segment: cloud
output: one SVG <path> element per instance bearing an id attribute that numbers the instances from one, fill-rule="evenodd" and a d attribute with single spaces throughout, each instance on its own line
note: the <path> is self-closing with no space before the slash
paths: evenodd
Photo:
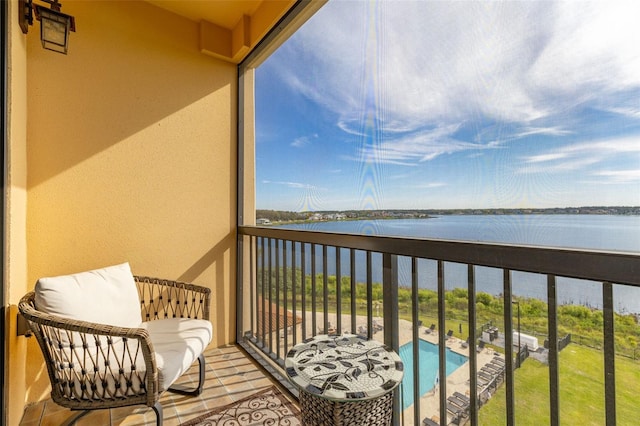
<path id="1" fill-rule="evenodd" d="M 636 119 L 640 119 L 640 108 L 628 107 L 611 107 L 606 109 L 610 112 L 611 112 L 622 115 L 627 117 Z"/>
<path id="2" fill-rule="evenodd" d="M 360 135 L 373 123 L 384 135 L 422 131 L 425 125 L 435 126 L 457 124 L 484 119 L 515 124 L 521 128 L 513 133 L 514 137 L 541 135 L 565 136 L 573 129 L 543 124 L 576 106 L 593 103 L 627 90 L 640 88 L 640 26 L 635 22 L 640 13 L 640 1 L 568 2 L 466 2 L 410 1 L 372 2 L 335 0 L 328 3 L 275 55 L 288 58 L 278 65 L 277 73 L 293 90 L 338 115 L 337 126 L 347 133 Z M 397 161 L 391 154 L 386 161 Z M 432 158 L 433 152 L 420 158 Z"/>
<path id="3" fill-rule="evenodd" d="M 640 135 L 591 141 L 565 145 L 546 152 L 521 158 L 525 166 L 520 169 L 519 173 L 549 173 L 584 169 L 589 166 L 614 159 L 620 160 L 633 155 L 640 155 Z M 613 177 L 617 176 L 631 176 L 633 171 L 605 172 L 600 171 L 596 175 Z"/>
<path id="4" fill-rule="evenodd" d="M 312 140 L 314 140 L 318 138 L 318 134 L 314 134 L 310 136 L 304 136 L 296 138 L 290 145 L 293 147 L 300 148 L 311 145 L 312 144 Z"/>
<path id="5" fill-rule="evenodd" d="M 534 135 L 564 136 L 574 133 L 574 132 L 557 127 L 524 127 L 520 132 L 515 135 L 516 138 L 521 138 Z"/>
<path id="6" fill-rule="evenodd" d="M 379 163 L 406 165 L 411 165 L 432 160 L 442 155 L 464 151 L 489 149 L 488 145 L 477 144 L 459 140 L 454 137 L 461 125 L 448 125 L 423 130 L 398 137 L 389 137 L 377 144 L 364 144 L 359 151 L 359 156 L 353 159 L 360 161 L 364 159 L 374 159 Z"/>
<path id="7" fill-rule="evenodd" d="M 592 174 L 595 176 L 606 178 L 604 182 L 613 183 L 629 183 L 640 182 L 640 169 L 635 169 L 633 170 L 616 170 L 602 171 Z"/>
<path id="8" fill-rule="evenodd" d="M 315 190 L 313 191 L 322 190 L 326 190 L 326 188 L 322 188 L 312 185 L 303 183 L 295 182 L 279 181 L 275 181 L 263 180 L 261 184 L 269 185 L 269 184 L 286 186 L 290 188 L 296 189 Z"/>
<path id="9" fill-rule="evenodd" d="M 432 189 L 447 186 L 447 184 L 443 182 L 432 182 L 428 183 L 424 183 L 419 185 L 414 186 L 417 188 L 420 189 Z"/>

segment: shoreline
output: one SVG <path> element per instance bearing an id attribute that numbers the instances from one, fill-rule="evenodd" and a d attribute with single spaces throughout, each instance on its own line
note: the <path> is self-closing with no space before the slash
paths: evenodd
<path id="1" fill-rule="evenodd" d="M 310 212 L 296 212 L 261 209 L 256 209 L 256 219 L 261 220 L 267 219 L 270 223 L 263 223 L 258 225 L 272 225 L 276 226 L 294 224 L 316 223 L 367 220 L 381 220 L 424 219 L 435 218 L 441 216 L 491 216 L 562 215 L 599 216 L 640 216 L 640 206 L 583 206 L 581 207 L 537 208 L 490 208 L 476 209 L 472 208 L 466 209 L 389 209 L 367 210 L 326 210 Z M 295 218 L 282 220 L 276 219 L 283 215 L 296 217 Z"/>

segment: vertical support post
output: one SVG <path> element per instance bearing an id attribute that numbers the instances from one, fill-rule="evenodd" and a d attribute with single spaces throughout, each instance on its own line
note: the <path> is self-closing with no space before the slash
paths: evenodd
<path id="1" fill-rule="evenodd" d="M 446 320 L 445 314 L 446 310 L 444 265 L 444 261 L 438 259 L 437 266 L 437 278 L 438 300 L 438 333 L 439 365 L 438 377 L 439 387 L 439 410 L 441 425 L 447 425 L 446 377 L 446 344 L 445 340 L 446 326 L 445 322 Z"/>
<path id="2" fill-rule="evenodd" d="M 341 285 L 342 274 L 341 271 L 341 251 L 340 247 L 336 247 L 336 304 L 336 333 L 340 335 L 342 332 L 342 308 Z"/>
<path id="3" fill-rule="evenodd" d="M 373 314 L 373 310 L 372 301 L 373 295 L 372 268 L 372 255 L 371 251 L 366 251 L 366 268 L 367 274 L 366 278 L 367 288 L 367 339 L 371 340 L 373 335 L 373 324 L 372 320 Z"/>
<path id="4" fill-rule="evenodd" d="M 237 235 L 237 255 L 238 259 L 236 265 L 236 334 L 236 343 L 243 341 L 244 323 L 244 302 L 245 298 L 244 293 L 244 248 L 243 241 L 245 237 L 242 235 Z M 253 329 L 253 299 L 251 296 L 250 307 L 251 322 L 250 329 Z M 249 286 L 250 296 L 253 295 L 251 286 Z M 249 260 L 251 269 L 252 267 L 252 258 Z M 250 279 L 252 279 L 252 273 Z"/>
<path id="5" fill-rule="evenodd" d="M 255 315 L 257 311 L 256 295 L 257 289 L 255 265 L 255 237 L 248 237 L 249 243 L 249 296 L 250 299 L 249 304 L 250 323 L 249 328 L 251 336 L 255 336 L 255 332 L 257 331 Z M 242 341 L 244 334 L 243 323 L 244 311 L 243 308 L 241 312 L 237 313 L 236 338 L 238 343 Z M 238 276 L 238 287 L 243 287 L 240 283 L 243 281 L 243 276 Z M 243 297 L 244 291 L 238 288 L 238 292 L 237 297 Z M 242 303 L 238 303 L 239 307 L 244 304 L 244 298 Z M 242 244 L 239 244 L 238 248 L 242 249 Z M 244 259 L 244 254 L 239 258 Z M 245 262 L 242 260 L 239 263 Z"/>
<path id="6" fill-rule="evenodd" d="M 398 318 L 398 262 L 397 255 L 392 255 L 387 253 L 383 253 L 383 297 L 384 344 L 391 348 L 397 353 L 399 353 L 399 341 L 398 330 L 399 325 Z M 393 404 L 393 414 L 392 425 L 397 426 L 400 424 L 399 413 L 401 414 L 400 395 L 397 389 L 394 393 Z"/>
<path id="7" fill-rule="evenodd" d="M 284 325 L 282 329 L 283 331 L 283 344 L 284 348 L 283 353 L 283 359 L 288 352 L 288 337 L 290 324 L 289 320 L 288 307 L 288 280 L 287 265 L 288 241 L 282 239 L 282 260 L 283 270 L 282 274 L 283 280 L 283 313 Z"/>
<path id="8" fill-rule="evenodd" d="M 281 315 L 280 298 L 280 289 L 281 285 L 280 278 L 280 239 L 275 239 L 275 286 L 276 284 L 275 293 L 275 306 L 276 310 L 275 315 L 276 328 L 275 326 L 276 354 L 276 359 L 279 360 L 281 359 L 281 349 L 280 338 L 281 326 L 280 319 Z M 273 328 L 269 331 L 273 334 Z"/>
<path id="9" fill-rule="evenodd" d="M 421 397 L 420 392 L 419 380 L 420 364 L 420 349 L 419 326 L 419 289 L 418 285 L 419 281 L 418 272 L 418 262 L 417 258 L 413 257 L 411 258 L 412 292 L 412 317 L 413 331 L 412 335 L 413 347 L 413 389 L 407 390 L 413 392 L 414 419 L 421 419 L 420 406 L 419 402 Z"/>
<path id="10" fill-rule="evenodd" d="M 292 249 L 291 260 L 292 258 L 291 267 L 291 272 L 292 294 L 292 308 L 293 326 L 292 324 L 293 333 L 292 346 L 295 346 L 297 343 L 297 314 L 296 310 L 297 300 L 297 266 L 296 249 L 297 243 L 294 241 L 291 242 Z"/>
<path id="11" fill-rule="evenodd" d="M 260 330 L 261 334 L 260 338 L 261 346 L 264 349 L 266 345 L 266 267 L 266 258 L 265 237 L 260 237 L 261 257 L 261 303 L 262 307 L 261 312 L 262 325 Z"/>
<path id="12" fill-rule="evenodd" d="M 549 366 L 550 406 L 550 426 L 559 426 L 559 364 L 557 312 L 557 300 L 556 277 L 551 274 L 547 276 L 548 308 L 548 316 L 549 354 L 548 358 Z"/>
<path id="13" fill-rule="evenodd" d="M 511 426 L 515 425 L 514 384 L 513 345 L 513 330 L 512 317 L 513 313 L 512 306 L 512 291 L 510 270 L 504 268 L 503 273 L 504 314 L 505 328 L 505 345 L 506 401 L 506 425 Z"/>
<path id="14" fill-rule="evenodd" d="M 604 361 L 605 383 L 605 404 L 606 426 L 616 426 L 616 404 L 615 371 L 615 350 L 614 319 L 613 286 L 611 282 L 603 282 L 603 302 L 604 336 Z"/>
<path id="15" fill-rule="evenodd" d="M 301 291 L 301 305 L 302 327 L 302 341 L 306 340 L 307 336 L 307 312 L 306 289 L 306 244 L 301 241 L 301 285 L 300 283 Z"/>
<path id="16" fill-rule="evenodd" d="M 328 334 L 329 312 L 329 303 L 328 298 L 329 294 L 328 289 L 328 249 L 327 245 L 322 245 L 323 281 L 323 333 Z"/>
<path id="17" fill-rule="evenodd" d="M 516 364 L 516 368 L 520 368 L 521 367 L 522 357 L 521 335 L 520 316 L 520 305 L 519 301 L 515 301 L 511 302 L 517 306 L 517 319 L 518 341 L 518 346 Z"/>
<path id="18" fill-rule="evenodd" d="M 312 331 L 311 335 L 314 336 L 317 334 L 317 311 L 316 302 L 317 304 L 316 295 L 316 248 L 315 244 L 311 244 L 311 289 L 312 309 L 311 307 L 312 315 Z"/>
<path id="19" fill-rule="evenodd" d="M 476 291 L 475 272 L 474 265 L 469 264 L 467 267 L 468 291 L 468 319 L 469 329 L 468 340 L 470 375 L 470 420 L 471 426 L 478 426 L 478 410 L 479 410 L 477 386 L 477 357 L 476 344 L 477 340 L 476 329 Z"/>
<path id="20" fill-rule="evenodd" d="M 238 122 L 237 126 L 238 138 L 236 162 L 237 166 L 236 220 L 237 226 L 245 225 L 244 216 L 244 189 L 245 153 L 244 144 L 245 140 L 244 117 L 245 86 L 246 82 L 244 72 L 239 72 L 238 83 L 238 107 L 237 112 Z M 244 307 L 244 263 L 245 263 L 243 246 L 244 236 L 238 233 L 236 239 L 237 260 L 236 263 L 236 343 L 243 341 Z M 251 305 L 251 314 L 253 314 L 254 305 Z M 2 10 L 4 12 L 5 5 L 3 1 Z M 4 51 L 2 57 L 4 63 Z M 3 134 L 5 134 L 3 122 Z M 250 327 L 253 328 L 253 321 Z M 0 399 L 0 403 L 5 402 Z M 5 40 L 4 34 L 2 39 Z M 4 306 L 3 302 L 0 306 Z"/>
<path id="21" fill-rule="evenodd" d="M 273 355 L 273 303 L 273 284 L 272 271 L 273 257 L 272 249 L 273 243 L 271 238 L 267 238 L 268 250 L 267 260 L 268 260 L 268 307 L 268 342 L 269 352 L 272 357 Z"/>
<path id="22" fill-rule="evenodd" d="M 356 268 L 355 249 L 350 249 L 350 280 L 351 302 L 351 330 L 354 335 L 357 331 L 357 315 L 356 292 Z"/>

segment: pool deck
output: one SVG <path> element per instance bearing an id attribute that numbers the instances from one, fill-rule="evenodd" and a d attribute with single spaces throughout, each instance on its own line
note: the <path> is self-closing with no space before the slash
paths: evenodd
<path id="1" fill-rule="evenodd" d="M 439 387 L 436 392 L 432 391 L 426 393 L 420 399 L 420 422 L 414 423 L 414 405 L 409 406 L 404 412 L 404 420 L 401 424 L 421 424 L 421 420 L 427 417 L 431 418 L 440 417 L 439 410 Z M 446 386 L 446 393 L 447 397 L 451 396 L 454 392 L 458 392 L 464 395 L 470 396 L 469 385 L 469 367 L 468 361 L 447 377 Z M 446 346 L 454 352 L 461 354 L 468 358 L 469 356 L 469 348 L 475 351 L 475 346 L 471 345 L 466 348 L 462 347 L 463 340 L 453 336 L 445 341 Z M 399 344 L 401 346 L 412 341 L 413 335 L 412 326 L 410 322 L 403 320 L 399 320 Z M 489 363 L 494 358 L 494 351 L 490 349 L 486 348 L 477 354 L 477 370 L 479 371 L 484 365 Z M 438 335 L 437 330 L 427 335 L 425 331 L 427 327 L 420 327 L 418 334 L 420 339 L 424 340 L 436 345 L 438 344 Z"/>
<path id="2" fill-rule="evenodd" d="M 414 405 L 409 406 L 404 412 L 404 420 L 401 420 L 401 424 L 421 424 L 422 419 L 428 417 L 433 419 L 440 417 L 439 408 L 438 388 L 437 392 L 430 391 L 420 398 L 420 414 L 421 418 L 419 422 L 414 423 Z M 451 396 L 455 391 L 465 395 L 470 396 L 469 383 L 469 368 L 468 361 L 447 377 L 446 386 L 447 397 Z M 413 340 L 412 324 L 408 321 L 399 319 L 399 347 Z M 475 349 L 474 344 L 464 349 L 462 346 L 463 340 L 453 336 L 444 342 L 452 351 L 469 357 L 469 348 Z M 477 371 L 490 362 L 496 354 L 490 348 L 485 348 L 477 354 Z M 418 331 L 419 338 L 436 345 L 439 343 L 437 330 L 429 334 L 424 331 L 428 328 L 422 325 Z M 342 315 L 342 333 L 351 333 L 350 326 L 350 316 Z M 373 335 L 373 339 L 382 342 L 384 341 L 384 330 L 378 330 Z M 366 326 L 366 317 L 357 316 L 357 327 Z M 307 312 L 307 333 L 311 335 L 311 314 Z M 328 314 L 330 325 L 336 325 L 336 314 Z M 319 312 L 317 318 L 317 325 L 322 328 L 323 320 L 323 314 Z M 383 324 L 382 318 L 376 317 L 373 322 Z M 316 333 L 321 333 L 325 330 L 316 330 Z M 451 415 L 447 414 L 449 418 L 447 422 L 449 424 Z"/>

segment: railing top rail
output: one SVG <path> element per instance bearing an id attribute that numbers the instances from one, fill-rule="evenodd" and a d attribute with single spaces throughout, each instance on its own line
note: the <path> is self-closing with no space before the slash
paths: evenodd
<path id="1" fill-rule="evenodd" d="M 557 275 L 558 276 L 629 285 L 640 287 L 640 254 L 636 253 L 520 245 L 407 237 L 375 236 L 341 233 L 286 229 L 269 227 L 239 226 L 238 231 L 240 235 L 271 238 L 337 247 L 429 259 L 528 272 Z"/>

